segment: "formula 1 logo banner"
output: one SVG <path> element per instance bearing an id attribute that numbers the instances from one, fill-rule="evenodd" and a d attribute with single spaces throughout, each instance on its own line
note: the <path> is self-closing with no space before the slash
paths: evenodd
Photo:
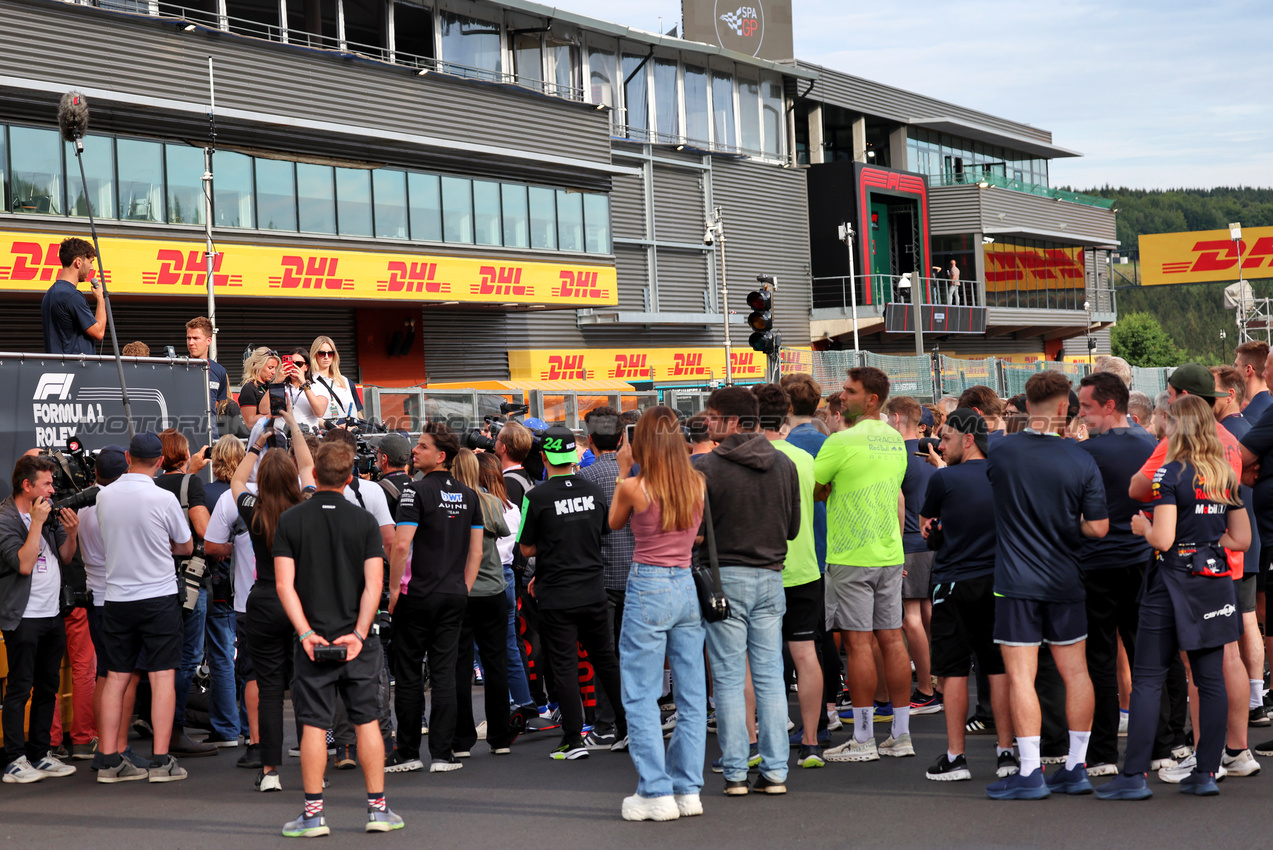
<path id="1" fill-rule="evenodd" d="M 33 448 L 64 448 L 73 436 L 90 450 L 113 444 L 127 446 L 129 439 L 117 369 L 113 358 L 0 353 L 0 467 L 7 471 L 0 477 L 5 483 L 17 457 Z M 129 358 L 124 360 L 124 370 L 136 431 L 176 428 L 190 440 L 192 451 L 208 443 L 206 365 L 203 361 L 171 360 L 155 358 Z"/>
<path id="2" fill-rule="evenodd" d="M 573 262 L 533 262 L 503 257 L 494 258 L 438 256 L 409 250 L 382 252 L 339 250 L 296 244 L 284 246 L 252 245 L 223 242 L 213 265 L 214 290 L 226 294 L 304 299 L 352 299 L 411 302 L 445 301 L 482 303 L 592 307 L 618 304 L 616 268 Z M 111 237 L 103 248 L 108 266 L 102 271 L 113 294 L 206 296 L 207 271 L 202 243 Z M 0 232 L 0 291 L 45 292 L 59 271 L 58 245 L 68 234 Z"/>
<path id="3" fill-rule="evenodd" d="M 1139 237 L 1141 283 L 1146 286 L 1212 282 L 1236 282 L 1239 278 L 1238 262 L 1240 256 L 1242 277 L 1248 279 L 1273 277 L 1273 227 L 1243 227 L 1241 242 L 1232 241 L 1229 230 L 1200 231 L 1165 234 L 1143 235 Z"/>

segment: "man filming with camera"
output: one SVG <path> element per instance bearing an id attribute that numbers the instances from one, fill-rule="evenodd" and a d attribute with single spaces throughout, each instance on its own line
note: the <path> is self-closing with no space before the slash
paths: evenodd
<path id="1" fill-rule="evenodd" d="M 411 477 L 407 471 L 411 456 L 411 441 L 400 433 L 390 433 L 382 438 L 377 447 L 377 464 L 381 474 L 378 482 L 386 497 L 390 514 L 396 519 L 398 505 L 402 493 L 411 482 Z"/>
<path id="2" fill-rule="evenodd" d="M 52 512 L 54 462 L 47 457 L 24 455 L 16 463 L 12 478 L 13 495 L 0 504 L 0 623 L 8 666 L 2 721 L 4 740 L 3 782 L 24 784 L 74 773 L 75 769 L 50 754 L 50 733 L 59 681 L 59 672 L 66 639 L 60 614 L 61 566 L 76 554 L 78 519 L 74 511 L 63 508 L 55 521 L 46 523 Z M 31 704 L 29 737 L 23 733 L 28 700 Z"/>

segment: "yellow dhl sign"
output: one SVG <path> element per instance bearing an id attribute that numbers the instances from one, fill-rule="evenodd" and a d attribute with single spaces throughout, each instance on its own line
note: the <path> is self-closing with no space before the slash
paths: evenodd
<path id="1" fill-rule="evenodd" d="M 527 350 L 510 350 L 508 354 L 511 380 L 552 381 L 587 381 L 601 379 L 614 379 L 628 381 L 706 382 L 725 379 L 723 347 L 704 348 Z M 763 352 L 735 349 L 731 351 L 732 376 L 735 381 L 758 381 L 764 379 L 767 359 Z"/>
<path id="2" fill-rule="evenodd" d="M 300 298 L 382 300 L 416 302 L 441 301 L 587 306 L 617 305 L 617 273 L 613 267 L 568 263 L 546 263 L 504 259 L 460 258 L 411 252 L 391 253 L 343 251 L 297 246 L 266 246 L 223 243 L 212 268 L 215 291 L 228 295 Z M 100 270 L 112 293 L 128 294 L 205 296 L 206 292 L 206 262 L 203 242 L 108 238 L 101 243 L 106 267 Z M 66 234 L 0 232 L 0 291 L 45 291 L 59 272 L 58 247 Z"/>
<path id="3" fill-rule="evenodd" d="M 1165 234 L 1141 235 L 1139 239 L 1141 283 L 1145 286 L 1228 281 L 1236 282 L 1239 277 L 1238 263 L 1241 258 L 1241 273 L 1244 278 L 1273 278 L 1273 227 L 1242 228 L 1243 238 L 1238 242 L 1232 240 L 1228 230 L 1201 231 Z"/>

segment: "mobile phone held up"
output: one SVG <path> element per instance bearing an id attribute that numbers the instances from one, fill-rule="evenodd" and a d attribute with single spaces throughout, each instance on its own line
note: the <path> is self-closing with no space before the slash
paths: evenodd
<path id="1" fill-rule="evenodd" d="M 636 424 L 632 423 L 625 426 L 625 439 L 630 448 L 634 443 Z"/>
<path id="2" fill-rule="evenodd" d="M 269 390 L 271 415 L 276 416 L 282 414 L 286 409 L 287 404 L 286 399 L 286 384 L 270 384 Z"/>

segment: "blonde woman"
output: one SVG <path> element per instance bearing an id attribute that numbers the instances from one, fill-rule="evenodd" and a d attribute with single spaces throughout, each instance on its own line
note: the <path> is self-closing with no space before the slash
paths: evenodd
<path id="1" fill-rule="evenodd" d="M 263 346 L 255 349 L 244 363 L 242 385 L 238 400 L 244 423 L 250 430 L 262 414 L 259 409 L 263 401 L 268 399 L 268 387 L 274 380 L 281 361 L 279 353 L 271 348 Z"/>
<path id="2" fill-rule="evenodd" d="M 1240 638 L 1241 612 L 1225 549 L 1244 552 L 1252 541 L 1249 520 L 1238 496 L 1239 482 L 1219 440 L 1209 400 L 1186 394 L 1170 405 L 1165 422 L 1168 444 L 1165 464 L 1154 475 L 1151 499 L 1153 520 L 1140 514 L 1132 518 L 1132 532 L 1144 537 L 1158 553 L 1145 577 L 1140 608 L 1126 753 L 1122 775 L 1095 791 L 1102 799 L 1143 799 L 1153 795 L 1146 782 L 1159 714 L 1162 686 L 1170 660 L 1184 650 L 1199 694 L 1194 771 L 1180 782 L 1180 792 L 1202 796 L 1219 794 L 1214 775 L 1219 771 L 1225 741 L 1228 704 L 1223 667 L 1224 645 Z"/>
<path id="3" fill-rule="evenodd" d="M 310 350 L 310 361 L 312 365 L 313 390 L 318 395 L 328 397 L 328 408 L 324 418 L 338 419 L 358 415 L 362 409 L 362 402 L 352 384 L 340 373 L 340 357 L 334 342 L 329 336 L 319 336 L 314 341 Z"/>

